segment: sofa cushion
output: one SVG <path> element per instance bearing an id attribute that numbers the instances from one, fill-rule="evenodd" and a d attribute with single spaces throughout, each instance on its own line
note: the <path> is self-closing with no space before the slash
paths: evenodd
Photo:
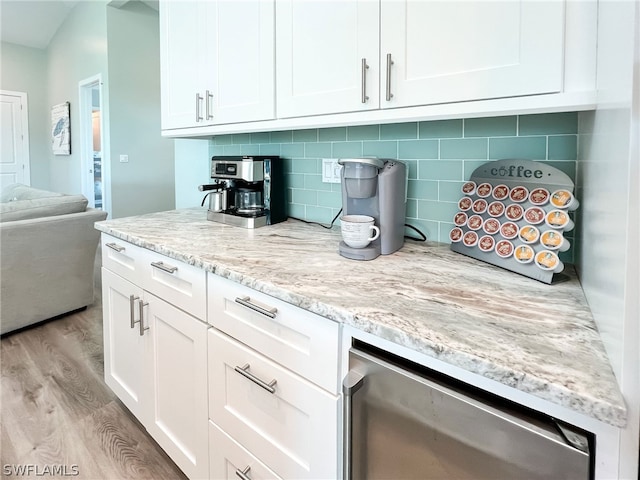
<path id="1" fill-rule="evenodd" d="M 13 184 L 4 188 L 0 196 L 0 222 L 14 221 L 82 212 L 85 211 L 89 201 L 82 195 L 69 195 L 32 188 L 25 185 L 17 184 Z"/>

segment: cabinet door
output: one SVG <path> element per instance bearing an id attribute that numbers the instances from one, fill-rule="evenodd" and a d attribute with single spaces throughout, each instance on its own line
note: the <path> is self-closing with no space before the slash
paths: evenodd
<path id="1" fill-rule="evenodd" d="M 102 292 L 103 314 L 104 350 L 104 370 L 105 382 L 125 405 L 136 417 L 140 418 L 146 401 L 145 394 L 144 367 L 147 337 L 139 334 L 138 323 L 132 323 L 139 321 L 139 305 L 143 295 L 142 289 L 105 268 L 102 268 Z"/>
<path id="2" fill-rule="evenodd" d="M 488 2 L 468 1 L 435 1 L 381 0 L 381 67 L 382 73 L 381 108 L 389 108 L 556 92 L 562 89 L 564 21 L 564 1 L 556 0 L 543 2 L 522 0 Z M 394 63 L 387 66 L 387 57 Z"/>
<path id="3" fill-rule="evenodd" d="M 159 4 L 160 30 L 161 88 L 161 107 L 162 129 L 182 128 L 203 125 L 205 111 L 204 98 L 207 87 L 202 60 L 206 47 L 206 2 L 199 2 L 191 0 L 161 0 Z"/>
<path id="4" fill-rule="evenodd" d="M 208 3 L 207 24 L 207 56 L 205 67 L 212 80 L 210 96 L 206 98 L 205 109 L 205 120 L 215 124 L 262 120 L 275 118 L 275 11 L 274 0 L 258 0 L 230 1 L 216 1 Z"/>
<path id="5" fill-rule="evenodd" d="M 306 1 L 284 0 L 276 3 L 276 56 L 278 80 L 277 85 L 277 114 L 278 118 L 354 111 L 371 110 L 379 107 L 377 95 L 379 83 L 379 3 L 368 0 L 312 0 Z M 363 58 L 370 68 L 363 68 Z"/>
<path id="6" fill-rule="evenodd" d="M 210 329 L 209 334 L 209 414 L 212 421 L 276 474 L 283 478 L 308 479 L 326 479 L 337 478 L 338 427 L 339 397 L 330 394 L 215 329 Z"/>
<path id="7" fill-rule="evenodd" d="M 151 397 L 147 407 L 146 418 L 143 422 L 148 431 L 190 479 L 208 478 L 207 349 L 207 325 L 145 291 L 145 325 L 148 329 L 146 333 L 151 339 L 146 363 L 149 367 L 145 372 Z"/>

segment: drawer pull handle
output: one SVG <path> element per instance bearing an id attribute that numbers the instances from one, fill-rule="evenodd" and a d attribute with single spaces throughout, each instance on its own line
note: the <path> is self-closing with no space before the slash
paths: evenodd
<path id="1" fill-rule="evenodd" d="M 237 469 L 235 473 L 241 480 L 251 480 L 251 478 L 247 475 L 249 472 L 251 467 L 248 465 L 242 470 Z"/>
<path id="2" fill-rule="evenodd" d="M 134 324 L 138 322 L 134 320 L 135 316 L 135 301 L 139 299 L 139 297 L 132 294 L 129 298 L 130 306 L 130 328 L 134 328 Z"/>
<path id="3" fill-rule="evenodd" d="M 106 246 L 116 251 L 117 252 L 121 252 L 125 250 L 125 247 L 118 245 L 115 243 L 106 243 Z"/>
<path id="4" fill-rule="evenodd" d="M 265 308 L 252 302 L 249 296 L 244 297 L 236 297 L 235 302 L 246 307 L 255 311 L 271 318 L 275 318 L 277 314 L 277 307 Z"/>
<path id="5" fill-rule="evenodd" d="M 178 269 L 178 267 L 165 265 L 162 261 L 158 261 L 160 262 L 151 262 L 151 266 L 155 267 L 166 272 L 171 274 L 175 273 Z"/>
<path id="6" fill-rule="evenodd" d="M 269 393 L 274 394 L 276 389 L 274 387 L 278 381 L 274 378 L 271 382 L 267 383 L 257 377 L 248 370 L 250 368 L 250 364 L 245 364 L 243 367 L 235 366 L 234 369 L 236 372 L 255 383 L 259 386 L 268 391 Z"/>
<path id="7" fill-rule="evenodd" d="M 145 330 L 149 330 L 149 326 L 145 327 L 144 324 L 144 307 L 149 305 L 149 303 L 147 302 L 140 301 L 139 304 L 139 313 L 140 317 L 139 322 L 139 332 L 140 336 L 144 336 L 144 334 Z"/>

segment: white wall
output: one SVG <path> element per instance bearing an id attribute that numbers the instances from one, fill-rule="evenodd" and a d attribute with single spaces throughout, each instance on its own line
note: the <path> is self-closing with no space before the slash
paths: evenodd
<path id="1" fill-rule="evenodd" d="M 0 46 L 0 89 L 27 93 L 29 130 L 30 176 L 30 184 L 36 188 L 49 189 L 49 157 L 51 149 L 50 136 L 50 110 L 46 97 L 46 89 L 47 55 L 45 50 L 2 42 Z"/>
<path id="2" fill-rule="evenodd" d="M 640 224 L 640 148 L 640 66 L 640 7 L 636 1 L 601 1 L 599 5 L 598 62 L 598 106 L 596 112 L 582 113 L 579 118 L 579 177 L 582 224 L 581 240 L 582 250 L 579 260 L 579 268 L 582 284 L 628 408 L 628 424 L 620 438 L 621 457 L 619 479 L 637 479 L 640 423 L 640 283 L 639 278 Z"/>
<path id="3" fill-rule="evenodd" d="M 47 100 L 50 106 L 69 101 L 71 109 L 71 155 L 55 156 L 49 151 L 49 164 L 50 186 L 52 190 L 68 193 L 82 193 L 82 170 L 79 141 L 78 82 L 101 73 L 103 79 L 107 79 L 106 0 L 97 0 L 89 2 L 79 2 L 59 29 L 48 47 L 48 75 L 44 80 L 48 84 Z"/>
<path id="4" fill-rule="evenodd" d="M 159 16 L 157 11 L 151 9 L 141 2 L 132 1 L 119 8 L 107 7 L 108 70 L 109 74 L 109 109 L 111 197 L 112 218 L 135 215 L 175 208 L 174 148 L 172 140 L 161 137 L 160 112 L 160 85 Z M 118 160 L 121 154 L 128 155 L 129 163 L 122 163 Z"/>

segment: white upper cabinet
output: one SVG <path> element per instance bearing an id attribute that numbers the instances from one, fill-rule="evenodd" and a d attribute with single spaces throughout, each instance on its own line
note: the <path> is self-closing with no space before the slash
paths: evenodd
<path id="1" fill-rule="evenodd" d="M 596 79 L 597 1 L 536 0 L 221 0 L 205 2 L 161 0 L 161 40 L 163 108 L 163 129 L 166 136 L 193 136 L 430 120 L 453 118 L 588 110 L 596 107 Z"/>
<path id="2" fill-rule="evenodd" d="M 311 0 L 307 1 L 291 0 L 278 0 L 276 6 L 277 98 L 277 117 L 293 117 L 349 111 L 359 111 L 379 108 L 378 96 L 379 82 L 379 3 L 369 0 Z"/>
<path id="3" fill-rule="evenodd" d="M 391 108 L 558 92 L 562 90 L 564 27 L 564 1 L 554 0 L 541 2 L 528 0 L 494 1 L 440 1 L 382 0 L 380 37 L 381 49 L 381 64 L 383 89 L 380 102 L 382 108 Z"/>
<path id="4" fill-rule="evenodd" d="M 162 130 L 208 126 L 218 124 L 272 119 L 275 115 L 274 0 L 218 1 L 167 0 L 160 2 L 160 18 L 162 101 Z"/>

